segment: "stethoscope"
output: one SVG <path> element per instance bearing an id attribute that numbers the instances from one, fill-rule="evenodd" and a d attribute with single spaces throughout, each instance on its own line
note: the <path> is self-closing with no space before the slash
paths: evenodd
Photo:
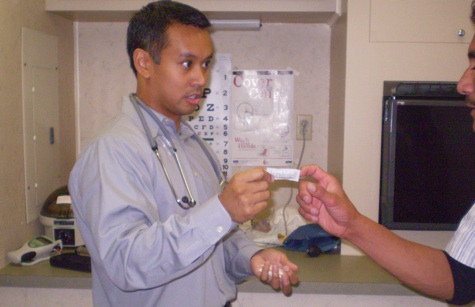
<path id="1" fill-rule="evenodd" d="M 148 107 L 137 97 L 135 93 L 128 95 L 138 115 L 152 150 L 155 154 L 160 164 L 168 182 L 168 184 L 175 198 L 178 205 L 185 210 L 192 208 L 196 205 L 196 201 L 193 196 L 185 175 L 179 158 L 177 154 L 177 150 L 169 133 L 164 125 L 153 111 L 152 109 Z M 177 165 L 188 196 L 178 197 L 175 189 L 174 189 L 172 181 L 159 152 L 157 141 L 153 138 L 148 125 L 141 110 L 141 108 L 147 112 L 157 124 L 162 133 L 163 137 L 162 140 L 167 148 L 174 158 Z M 212 165 L 221 187 L 224 185 L 225 181 L 221 173 L 220 168 L 208 149 L 202 141 L 196 134 L 192 128 L 185 122 L 181 122 L 184 124 L 193 132 L 192 138 L 196 140 L 208 158 Z"/>

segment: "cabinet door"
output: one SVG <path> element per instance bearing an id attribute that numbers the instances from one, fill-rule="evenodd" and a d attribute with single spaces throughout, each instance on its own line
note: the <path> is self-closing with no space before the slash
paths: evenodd
<path id="1" fill-rule="evenodd" d="M 22 28 L 22 51 L 23 67 L 22 71 L 23 85 L 24 138 L 25 170 L 25 187 L 27 224 L 37 218 L 44 202 L 50 193 L 60 186 L 60 170 L 59 166 L 60 156 L 58 139 L 59 135 L 59 93 L 57 37 L 29 29 Z"/>
<path id="2" fill-rule="evenodd" d="M 469 43 L 472 39 L 475 28 L 470 20 L 471 8 L 471 0 L 371 0 L 370 25 L 370 42 L 423 42 L 446 43 Z M 459 35 L 459 31 L 465 32 L 465 35 Z"/>

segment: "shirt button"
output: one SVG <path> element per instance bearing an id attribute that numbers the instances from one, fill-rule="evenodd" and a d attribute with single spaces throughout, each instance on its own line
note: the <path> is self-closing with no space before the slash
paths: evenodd
<path id="1" fill-rule="evenodd" d="M 224 229 L 222 226 L 218 226 L 216 229 L 218 233 L 222 233 Z"/>

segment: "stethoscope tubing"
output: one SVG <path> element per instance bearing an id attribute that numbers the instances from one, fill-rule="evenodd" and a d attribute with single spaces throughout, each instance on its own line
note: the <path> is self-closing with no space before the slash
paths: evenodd
<path id="1" fill-rule="evenodd" d="M 152 150 L 154 151 L 164 173 L 170 188 L 178 205 L 185 210 L 192 208 L 196 205 L 196 201 L 193 196 L 185 175 L 177 153 L 177 150 L 168 132 L 163 124 L 152 110 L 148 107 L 134 94 L 130 94 L 129 97 L 138 115 Z M 145 119 L 141 108 L 145 110 L 152 118 L 156 122 L 164 137 L 165 145 L 173 156 L 179 170 L 183 182 L 187 191 L 187 196 L 185 196 L 180 199 L 177 195 L 176 191 L 173 186 L 171 178 L 164 164 L 158 149 L 158 144 L 151 134 L 150 129 Z M 219 167 L 212 157 L 208 150 L 191 127 L 185 123 L 193 132 L 193 136 L 196 139 L 210 161 L 221 185 L 225 182 L 221 174 Z"/>

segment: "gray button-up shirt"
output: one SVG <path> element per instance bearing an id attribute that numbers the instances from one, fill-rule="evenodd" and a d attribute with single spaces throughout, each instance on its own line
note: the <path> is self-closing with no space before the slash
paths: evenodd
<path id="1" fill-rule="evenodd" d="M 222 306 L 237 295 L 235 283 L 251 275 L 250 258 L 260 249 L 240 231 L 220 202 L 217 196 L 220 191 L 219 183 L 210 161 L 188 127 L 181 125 L 177 134 L 174 122 L 160 114 L 156 113 L 172 137 L 193 195 L 197 202 L 197 206 L 187 211 L 179 207 L 170 189 L 162 169 L 147 139 L 142 125 L 128 97 L 125 97 L 122 113 L 110 128 L 88 146 L 79 158 L 71 174 L 69 184 L 76 221 L 92 259 L 93 299 L 95 306 Z M 147 113 L 143 112 L 152 134 L 156 136 L 162 157 L 179 197 L 187 195 L 180 173 L 172 156 L 162 143 L 158 126 Z"/>

